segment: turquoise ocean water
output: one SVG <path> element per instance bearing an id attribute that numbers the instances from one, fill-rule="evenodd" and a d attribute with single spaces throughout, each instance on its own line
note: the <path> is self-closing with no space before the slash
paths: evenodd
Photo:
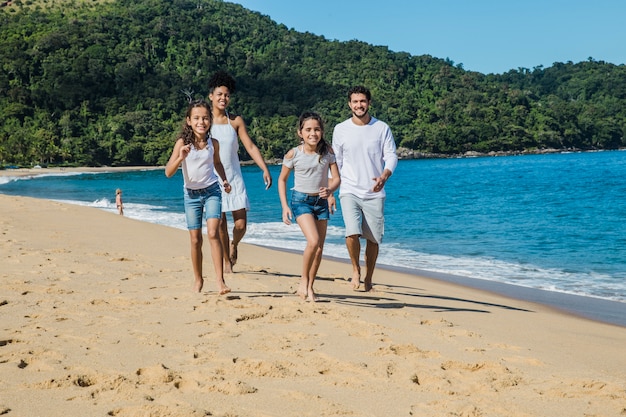
<path id="1" fill-rule="evenodd" d="M 626 151 L 426 160 L 402 160 L 387 187 L 385 239 L 379 257 L 379 264 L 422 272 L 451 275 L 614 301 L 626 303 Z M 56 200 L 115 212 L 115 188 L 122 188 L 126 216 L 144 221 L 185 229 L 182 207 L 182 180 L 180 172 L 168 180 L 160 170 L 89 174 L 46 175 L 43 168 L 44 175 L 22 178 L 0 176 L 0 193 Z M 265 192 L 261 172 L 255 165 L 243 169 L 252 207 L 249 213 L 249 228 L 243 242 L 259 245 L 294 250 L 304 248 L 304 239 L 297 225 L 287 226 L 282 223 L 276 184 L 280 166 L 270 167 L 275 182 L 270 190 Z M 339 212 L 330 221 L 325 254 L 338 258 L 348 259 L 343 239 L 343 224 Z"/>

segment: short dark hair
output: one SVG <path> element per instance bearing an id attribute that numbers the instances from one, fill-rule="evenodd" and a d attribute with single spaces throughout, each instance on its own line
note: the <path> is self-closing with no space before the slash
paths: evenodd
<path id="1" fill-rule="evenodd" d="M 348 101 L 350 101 L 353 94 L 364 94 L 369 102 L 371 99 L 371 93 L 369 89 L 363 86 L 353 86 L 348 92 Z"/>
<path id="2" fill-rule="evenodd" d="M 211 77 L 208 84 L 209 89 L 209 93 L 213 93 L 214 89 L 222 86 L 227 87 L 230 93 L 234 93 L 236 85 L 235 79 L 229 74 L 225 71 L 221 70 L 214 73 Z"/>

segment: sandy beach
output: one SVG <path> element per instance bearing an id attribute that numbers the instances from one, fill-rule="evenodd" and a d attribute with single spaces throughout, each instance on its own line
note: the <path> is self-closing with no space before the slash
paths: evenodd
<path id="1" fill-rule="evenodd" d="M 348 285 L 349 265 L 324 259 L 315 285 L 322 302 L 308 304 L 293 294 L 298 284 L 301 255 L 242 244 L 235 273 L 225 276 L 232 294 L 217 296 L 209 253 L 205 246 L 205 292 L 193 294 L 187 231 L 141 222 L 96 209 L 42 200 L 0 195 L 0 218 L 2 265 L 0 276 L 0 415 L 15 417 L 115 416 L 119 417 L 260 416 L 551 416 L 626 416 L 626 328 L 571 316 L 542 305 L 452 283 L 380 268 L 375 277 L 375 293 L 353 292 Z"/>

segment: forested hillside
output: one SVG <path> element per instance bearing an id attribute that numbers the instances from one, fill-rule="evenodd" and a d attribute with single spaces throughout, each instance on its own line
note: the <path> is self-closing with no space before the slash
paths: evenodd
<path id="1" fill-rule="evenodd" d="M 500 75 L 469 72 L 448 60 L 395 52 L 358 41 L 338 42 L 308 33 L 299 33 L 236 4 L 215 0 L 152 0 L 66 1 L 45 8 L 46 0 L 34 4 L 18 0 L 0 9 L 0 163 L 109 166 L 165 164 L 187 103 L 186 92 L 198 98 L 206 95 L 209 75 L 220 68 L 236 77 L 239 86 L 231 103 L 231 110 L 245 117 L 251 134 L 266 158 L 280 157 L 296 143 L 295 122 L 302 110 L 318 110 L 327 121 L 327 139 L 336 123 L 348 116 L 346 90 L 355 83 L 368 86 L 373 92 L 372 114 L 390 123 L 398 145 L 425 153 L 451 154 L 497 151 L 509 152 L 542 149 L 614 149 L 626 146 L 626 66 L 596 61 L 557 63 L 547 68 L 519 68 Z"/>

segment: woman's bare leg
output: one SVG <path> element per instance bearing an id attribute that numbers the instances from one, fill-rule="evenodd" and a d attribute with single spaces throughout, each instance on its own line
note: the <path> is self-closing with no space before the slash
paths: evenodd
<path id="1" fill-rule="evenodd" d="M 222 248 L 223 257 L 224 273 L 232 273 L 232 265 L 230 261 L 229 249 L 230 245 L 229 239 L 227 219 L 226 213 L 222 213 L 221 218 L 219 229 L 219 235 Z"/>
<path id="2" fill-rule="evenodd" d="M 246 209 L 241 209 L 232 212 L 233 220 L 233 229 L 232 233 L 233 237 L 232 241 L 230 243 L 228 256 L 231 264 L 233 266 L 237 263 L 238 255 L 238 245 L 243 238 L 247 230 L 247 213 Z"/>

